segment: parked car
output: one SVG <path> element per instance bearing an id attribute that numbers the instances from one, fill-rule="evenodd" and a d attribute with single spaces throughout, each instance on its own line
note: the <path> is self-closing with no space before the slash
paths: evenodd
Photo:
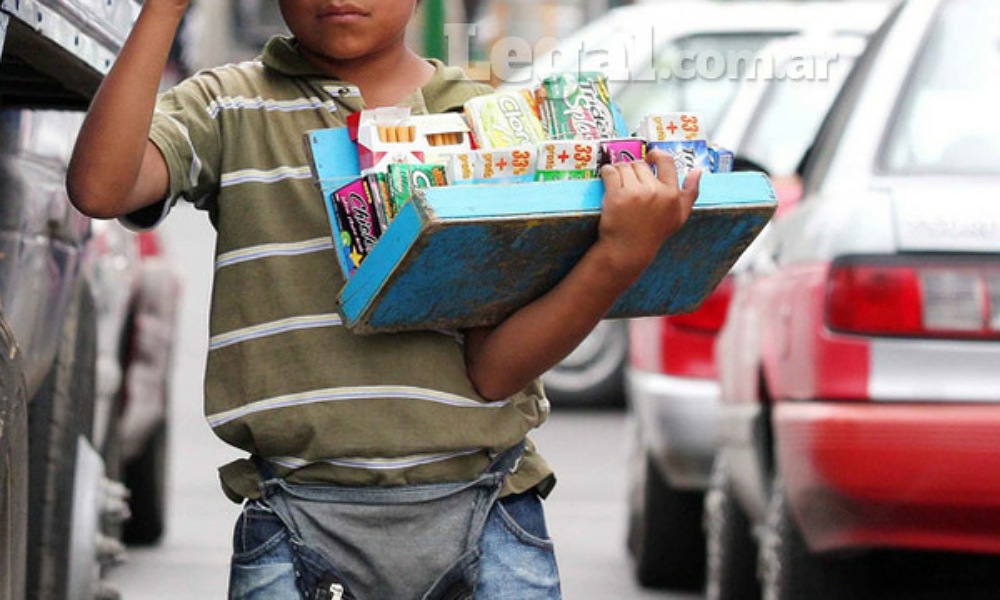
<path id="1" fill-rule="evenodd" d="M 875 28 L 887 9 L 882 4 L 866 2 L 813 2 L 766 6 L 753 2 L 714 3 L 687 1 L 642 4 L 616 8 L 535 58 L 530 67 L 508 71 L 498 64 L 505 87 L 532 87 L 553 72 L 602 71 L 608 76 L 611 94 L 621 108 L 628 126 L 635 131 L 642 116 L 656 112 L 691 110 L 701 113 L 711 134 L 731 105 L 743 71 L 760 49 L 771 40 L 811 30 L 830 32 L 865 33 Z M 544 376 L 546 391 L 554 404 L 565 406 L 621 405 L 624 400 L 624 371 L 628 356 L 628 333 L 626 321 L 605 321 L 568 357 Z"/>
<path id="2" fill-rule="evenodd" d="M 708 599 L 751 598 L 759 572 L 765 598 L 994 598 L 1000 541 L 1000 490 L 993 474 L 1000 470 L 1000 209 L 996 202 L 1000 189 L 1000 4 L 987 0 L 910 0 L 892 14 L 859 61 L 820 132 L 806 171 L 805 195 L 797 207 L 772 224 L 748 269 L 739 275 L 717 349 L 722 405 L 720 447 L 706 505 L 708 537 Z"/>
<path id="3" fill-rule="evenodd" d="M 90 598 L 106 591 L 100 575 L 121 558 L 124 549 L 119 541 L 154 543 L 162 533 L 167 412 L 167 388 L 174 322 L 180 282 L 178 269 L 161 250 L 152 234 L 136 235 L 114 222 L 92 222 L 71 208 L 64 189 L 65 167 L 83 114 L 75 112 L 12 110 L 0 112 L 4 144 L 0 152 L 0 226 L 0 330 L 4 330 L 3 417 L 0 523 L 4 533 L 0 550 L 5 570 L 3 598 L 48 598 Z"/>
<path id="4" fill-rule="evenodd" d="M 700 588 L 704 577 L 704 535 L 700 517 L 715 454 L 719 396 L 714 359 L 716 336 L 723 325 L 733 290 L 733 275 L 745 266 L 759 244 L 755 243 L 746 251 L 730 273 L 698 309 L 688 314 L 630 320 L 631 355 L 626 373 L 629 418 L 633 424 L 630 439 L 633 449 L 629 473 L 629 520 L 627 540 L 638 580 L 647 585 Z M 801 35 L 778 39 L 764 46 L 758 54 L 776 67 L 773 77 L 749 72 L 740 82 L 728 109 L 721 118 L 713 139 L 735 151 L 740 167 L 768 172 L 777 183 L 779 215 L 798 200 L 802 187 L 796 171 L 833 100 L 865 44 L 865 35 L 843 33 L 834 35 Z M 823 73 L 801 78 L 786 76 L 788 70 L 803 63 L 823 65 Z"/>
<path id="5" fill-rule="evenodd" d="M 114 223 L 94 223 L 73 209 L 65 193 L 65 166 L 85 109 L 139 10 L 132 0 L 108 0 L 99 6 L 57 1 L 5 3 L 0 14 L 0 272 L 0 599 L 84 599 L 117 597 L 102 579 L 105 571 L 122 556 L 121 527 L 130 539 L 153 541 L 149 508 L 157 514 L 157 495 L 130 472 L 142 465 L 146 478 L 155 476 L 157 465 L 147 457 L 161 454 L 166 411 L 164 388 L 171 349 L 170 332 L 180 282 L 165 253 L 144 251 L 153 239 L 138 237 Z M 133 487 L 130 499 L 123 479 Z"/>

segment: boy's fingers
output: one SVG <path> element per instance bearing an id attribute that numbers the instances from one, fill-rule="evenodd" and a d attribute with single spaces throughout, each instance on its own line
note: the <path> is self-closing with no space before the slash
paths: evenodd
<path id="1" fill-rule="evenodd" d="M 675 189 L 678 187 L 678 178 L 673 159 L 665 152 L 659 149 L 654 149 L 646 155 L 646 162 L 655 168 L 657 178 L 663 183 Z"/>
<path id="2" fill-rule="evenodd" d="M 618 164 L 612 165 L 618 172 L 621 178 L 622 186 L 626 187 L 635 186 L 639 180 L 635 170 L 630 163 L 616 163 Z"/>
<path id="3" fill-rule="evenodd" d="M 600 174 L 606 189 L 616 189 L 622 187 L 623 183 L 620 174 L 617 169 L 610 165 L 606 165 L 601 168 Z"/>
<path id="4" fill-rule="evenodd" d="M 694 169 L 688 173 L 685 179 L 683 187 L 680 193 L 684 201 L 684 205 L 687 213 L 690 213 L 699 195 L 700 189 L 700 181 L 702 174 L 701 169 Z"/>
<path id="5" fill-rule="evenodd" d="M 643 161 L 634 161 L 627 164 L 631 165 L 638 181 L 644 184 L 656 183 L 657 179 L 651 167 Z"/>

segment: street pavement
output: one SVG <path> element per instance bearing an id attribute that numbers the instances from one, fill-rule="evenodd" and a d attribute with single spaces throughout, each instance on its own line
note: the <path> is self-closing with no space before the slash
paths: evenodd
<path id="1" fill-rule="evenodd" d="M 161 228 L 167 250 L 177 258 L 185 271 L 186 285 L 179 326 L 172 394 L 168 515 L 168 530 L 160 545 L 150 548 L 129 548 L 127 562 L 115 568 L 109 578 L 127 600 L 202 599 L 225 598 L 232 527 L 239 507 L 226 499 L 219 489 L 216 468 L 240 455 L 213 436 L 202 415 L 202 374 L 207 343 L 207 314 L 214 239 L 206 214 L 180 204 Z M 626 599 L 697 600 L 702 596 L 647 591 L 635 586 L 624 545 L 626 512 L 625 503 L 626 419 L 621 411 L 571 411 L 556 408 L 552 417 L 532 438 L 557 472 L 559 483 L 546 504 L 550 530 L 555 541 L 563 584 L 563 596 L 568 600 Z"/>

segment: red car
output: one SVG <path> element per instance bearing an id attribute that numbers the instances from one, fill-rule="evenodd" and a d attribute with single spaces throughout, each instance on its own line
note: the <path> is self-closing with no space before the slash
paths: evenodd
<path id="1" fill-rule="evenodd" d="M 906 598 L 996 598 L 1000 535 L 1000 397 L 1000 112 L 1000 4 L 986 0 L 912 0 L 894 12 L 858 63 L 820 133 L 806 175 L 805 194 L 796 208 L 772 224 L 748 269 L 739 276 L 717 350 L 722 405 L 717 459 L 706 507 L 708 538 L 708 599 L 745 598 L 760 579 L 766 599 L 879 598 L 890 592 Z"/>

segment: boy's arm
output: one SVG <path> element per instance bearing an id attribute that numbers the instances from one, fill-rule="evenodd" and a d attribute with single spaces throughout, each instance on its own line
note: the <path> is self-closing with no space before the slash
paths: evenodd
<path id="1" fill-rule="evenodd" d="M 181 19 L 188 5 L 188 0 L 146 0 L 130 34 L 117 59 L 94 98 L 78 137 L 67 173 L 67 188 L 71 201 L 83 213 L 96 218 L 110 218 L 124 215 L 164 199 L 168 193 L 169 181 L 166 163 L 159 151 L 148 139 L 161 74 L 168 59 L 169 50 Z"/>
<path id="2" fill-rule="evenodd" d="M 514 313 L 496 327 L 469 330 L 466 334 L 466 360 L 469 377 L 480 394 L 487 399 L 502 399 L 519 391 L 569 354 L 610 310 L 620 295 L 640 277 L 666 239 L 683 225 L 690 214 L 698 194 L 699 173 L 693 171 L 680 189 L 672 159 L 661 151 L 655 150 L 646 158 L 658 168 L 656 176 L 646 162 L 627 163 L 604 167 L 601 173 L 606 187 L 597 240 L 577 264 L 552 290 Z"/>

